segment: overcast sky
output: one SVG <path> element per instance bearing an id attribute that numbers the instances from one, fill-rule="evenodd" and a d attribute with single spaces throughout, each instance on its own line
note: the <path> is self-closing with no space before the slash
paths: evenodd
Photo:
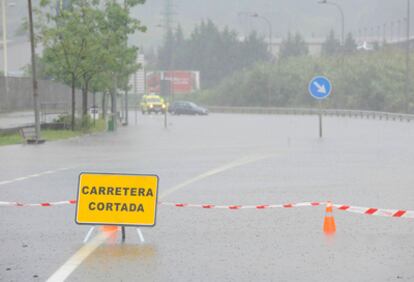
<path id="1" fill-rule="evenodd" d="M 211 19 L 221 26 L 227 26 L 238 31 L 241 35 L 255 29 L 262 34 L 267 34 L 268 29 L 264 21 L 246 16 L 248 12 L 255 12 L 267 18 L 271 21 L 274 37 L 283 36 L 289 31 L 302 33 L 306 37 L 325 37 L 332 28 L 339 34 L 340 28 L 340 18 L 339 11 L 334 6 L 318 4 L 316 0 L 209 0 L 173 0 L 175 22 L 180 23 L 188 34 L 197 23 L 204 19 Z M 391 34 L 391 25 L 395 36 L 403 31 L 403 21 L 406 15 L 406 0 L 335 0 L 343 9 L 345 16 L 345 26 L 346 32 L 352 32 L 357 36 L 359 32 L 378 33 L 378 27 L 381 28 L 381 35 L 384 24 L 386 24 L 386 32 Z M 150 31 L 148 35 L 142 36 L 135 36 L 133 41 L 145 45 L 157 44 L 162 35 L 162 29 L 155 26 L 162 23 L 162 13 L 166 0 L 149 0 L 144 6 L 138 7 L 134 10 L 134 15 L 148 25 Z"/>
<path id="2" fill-rule="evenodd" d="M 168 0 L 173 2 L 174 17 L 175 23 L 180 23 L 187 35 L 202 19 L 211 19 L 222 27 L 227 26 L 238 31 L 242 35 L 248 33 L 253 30 L 257 30 L 260 34 L 268 36 L 268 29 L 264 21 L 249 17 L 246 13 L 257 13 L 267 18 L 271 21 L 274 37 L 285 36 L 288 31 L 299 32 L 306 37 L 325 37 L 330 30 L 334 29 L 338 34 L 340 30 L 340 18 L 338 10 L 334 6 L 317 4 L 317 0 L 189 0 Z M 343 9 L 345 16 L 345 28 L 347 32 L 353 32 L 355 36 L 364 31 L 378 33 L 378 26 L 382 30 L 385 23 L 387 34 L 396 36 L 404 32 L 403 22 L 406 15 L 406 0 L 335 0 Z M 162 14 L 167 0 L 148 0 L 145 4 L 135 8 L 132 14 L 148 26 L 149 30 L 148 34 L 132 36 L 131 42 L 140 46 L 156 46 L 162 38 L 163 30 L 156 26 L 162 23 Z M 19 0 L 7 0 L 9 4 L 8 11 L 8 24 L 9 36 L 13 36 L 23 17 L 27 17 L 27 1 Z M 414 31 L 414 10 L 412 6 L 413 19 L 411 24 Z M 40 0 L 34 0 L 35 5 Z"/>

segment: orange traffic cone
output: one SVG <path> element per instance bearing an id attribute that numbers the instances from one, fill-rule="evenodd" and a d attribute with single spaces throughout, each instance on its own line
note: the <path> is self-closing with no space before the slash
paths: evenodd
<path id="1" fill-rule="evenodd" d="M 326 205 L 326 214 L 325 214 L 323 230 L 326 235 L 331 235 L 335 233 L 336 232 L 336 228 L 335 221 L 333 215 L 333 206 L 331 202 L 329 200 Z"/>
<path id="2" fill-rule="evenodd" d="M 105 226 L 101 226 L 101 230 L 104 232 L 114 232 L 118 231 L 118 226 L 117 226 L 103 225 Z"/>
<path id="3" fill-rule="evenodd" d="M 103 225 L 105 226 L 101 226 L 101 230 L 105 233 L 107 234 L 107 242 L 111 244 L 115 244 L 115 240 L 116 241 L 119 228 L 118 226 L 113 226 Z"/>

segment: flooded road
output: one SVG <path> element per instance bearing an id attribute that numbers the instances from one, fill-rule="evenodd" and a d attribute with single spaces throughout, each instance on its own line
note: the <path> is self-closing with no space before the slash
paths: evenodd
<path id="1" fill-rule="evenodd" d="M 160 199 L 167 202 L 225 205 L 251 205 L 330 200 L 336 203 L 360 206 L 413 210 L 414 123 L 366 120 L 328 117 L 324 119 L 324 139 L 318 139 L 318 117 L 300 116 L 235 115 L 212 114 L 206 117 L 170 116 L 168 129 L 163 129 L 163 116 L 139 116 L 138 124 L 123 128 L 113 134 L 101 134 L 45 144 L 37 147 L 19 145 L 0 147 L 0 178 L 2 195 L 0 201 L 39 202 L 67 200 L 76 198 L 78 176 L 81 171 L 156 174 L 160 176 Z M 126 244 L 122 245 L 119 238 L 102 244 L 69 275 L 68 281 L 280 281 L 414 281 L 414 221 L 409 219 L 384 218 L 334 211 L 337 227 L 335 237 L 327 238 L 322 231 L 324 207 L 308 207 L 288 209 L 246 210 L 181 208 L 159 205 L 156 228 L 142 228 L 146 243 L 140 244 L 135 228 L 127 228 Z M 89 228 L 74 224 L 75 206 L 28 208 L 0 207 L 1 230 L 0 281 L 45 281 L 82 247 L 82 242 Z"/>

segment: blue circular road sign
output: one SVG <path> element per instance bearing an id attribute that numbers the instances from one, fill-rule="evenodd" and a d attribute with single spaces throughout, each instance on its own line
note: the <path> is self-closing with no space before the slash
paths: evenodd
<path id="1" fill-rule="evenodd" d="M 327 98 L 331 93 L 332 89 L 332 85 L 328 78 L 327 78 L 323 76 L 315 76 L 310 82 L 308 88 L 310 95 L 316 99 L 321 100 Z"/>

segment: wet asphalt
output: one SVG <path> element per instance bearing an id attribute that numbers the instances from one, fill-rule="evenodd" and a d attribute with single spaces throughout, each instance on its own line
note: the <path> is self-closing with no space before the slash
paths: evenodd
<path id="1" fill-rule="evenodd" d="M 9 183 L 0 184 L 0 201 L 35 203 L 75 199 L 79 172 L 115 172 L 159 175 L 161 200 L 170 202 L 247 205 L 330 200 L 336 203 L 360 206 L 414 210 L 414 123 L 328 117 L 324 119 L 324 139 L 318 139 L 318 122 L 316 117 L 294 116 L 212 114 L 206 117 L 190 116 L 173 116 L 168 119 L 168 130 L 164 128 L 162 115 L 139 116 L 138 121 L 113 133 L 97 134 L 63 141 L 51 142 L 39 146 L 17 145 L 0 147 L 0 181 L 13 180 Z M 322 231 L 324 209 L 320 207 L 262 210 L 210 210 L 159 206 L 156 228 L 142 228 L 146 243 L 140 244 L 134 228 L 127 228 L 127 243 L 121 245 L 118 238 L 99 247 L 69 276 L 68 281 L 369 281 L 414 281 L 414 221 L 409 219 L 382 218 L 334 211 L 337 227 L 335 236 L 327 238 Z M 80 248 L 89 227 L 74 224 L 75 206 L 50 207 L 0 207 L 0 281 L 45 281 Z M 169 190 L 184 182 L 222 167 L 221 173 L 214 173 L 179 189 Z M 33 178 L 19 178 L 41 173 Z"/>

